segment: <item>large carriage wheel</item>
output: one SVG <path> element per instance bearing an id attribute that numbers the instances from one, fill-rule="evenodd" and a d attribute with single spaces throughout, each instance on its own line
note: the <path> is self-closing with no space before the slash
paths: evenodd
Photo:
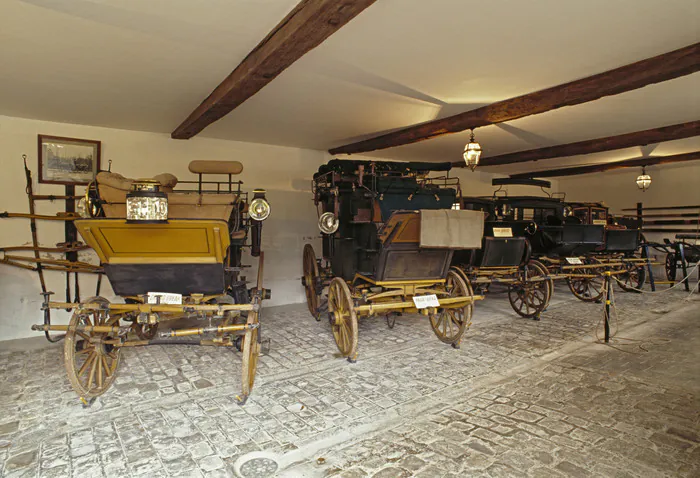
<path id="1" fill-rule="evenodd" d="M 620 267 L 621 270 L 625 270 L 625 273 L 618 275 L 617 282 L 621 289 L 627 292 L 640 292 L 646 281 L 646 273 L 645 266 L 629 262 Z"/>
<path id="2" fill-rule="evenodd" d="M 303 269 L 304 285 L 308 308 L 312 316 L 318 321 L 320 320 L 319 304 L 320 300 L 321 292 L 317 290 L 318 280 L 319 276 L 318 263 L 317 264 L 315 253 L 311 244 L 305 244 L 303 251 Z"/>
<path id="3" fill-rule="evenodd" d="M 603 287 L 604 283 L 604 279 L 596 268 L 583 268 L 578 270 L 579 273 L 588 275 L 592 275 L 595 277 L 580 278 L 582 277 L 571 277 L 567 279 L 568 286 L 576 298 L 585 302 L 596 302 L 600 300 L 604 293 Z"/>
<path id="4" fill-rule="evenodd" d="M 66 334 L 64 344 L 64 359 L 68 377 L 73 388 L 84 403 L 102 394 L 107 390 L 114 380 L 119 363 L 121 348 L 104 342 L 116 338 L 107 333 L 81 332 L 68 330 Z M 68 326 L 76 326 L 80 325 L 93 326 L 99 325 L 116 326 L 119 322 L 119 318 L 111 318 L 107 310 L 87 311 L 78 308 L 74 313 Z M 101 297 L 93 297 L 86 300 L 85 303 L 100 303 L 108 306 L 109 301 Z"/>
<path id="5" fill-rule="evenodd" d="M 243 338 L 242 357 L 242 394 L 239 398 L 239 403 L 244 404 L 253 389 L 257 366 L 261 345 L 260 345 L 258 329 L 259 323 L 259 313 L 256 311 L 251 311 L 248 315 L 247 325 L 255 327 L 247 329 Z"/>
<path id="6" fill-rule="evenodd" d="M 333 334 L 338 348 L 343 357 L 346 357 L 353 362 L 357 356 L 358 332 L 358 324 L 356 314 L 354 310 L 352 297 L 347 283 L 341 278 L 336 277 L 331 282 L 329 286 L 328 299 L 329 310 Z"/>
<path id="7" fill-rule="evenodd" d="M 549 304 L 554 292 L 554 279 L 548 279 L 544 281 L 547 285 L 547 297 L 544 309 L 546 310 Z M 546 276 L 549 275 L 549 271 L 547 267 L 541 262 L 536 260 L 530 260 L 529 264 L 538 269 L 541 274 Z"/>
<path id="8" fill-rule="evenodd" d="M 525 266 L 526 268 L 527 279 L 510 285 L 508 289 L 508 295 L 511 306 L 516 313 L 525 318 L 538 318 L 543 310 L 547 307 L 550 299 L 552 287 L 549 279 L 541 279 L 548 274 L 547 269 L 540 263 L 536 261 L 532 261 Z"/>
<path id="9" fill-rule="evenodd" d="M 675 282 L 677 271 L 677 263 L 676 256 L 675 252 L 667 253 L 665 261 L 665 269 L 667 280 Z"/>
<path id="10" fill-rule="evenodd" d="M 432 329 L 436 335 L 442 342 L 450 344 L 457 348 L 465 331 L 471 324 L 471 319 L 473 312 L 473 301 L 463 307 L 455 308 L 445 308 L 436 314 L 431 314 L 429 318 Z M 466 297 L 473 298 L 473 292 L 471 287 L 468 282 L 463 279 L 457 271 L 450 269 L 446 277 L 445 288 L 448 297 Z"/>

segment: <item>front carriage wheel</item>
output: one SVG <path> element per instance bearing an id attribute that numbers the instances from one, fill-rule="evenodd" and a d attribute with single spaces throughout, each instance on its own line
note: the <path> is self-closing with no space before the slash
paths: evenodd
<path id="1" fill-rule="evenodd" d="M 619 275 L 617 282 L 621 289 L 626 292 L 640 292 L 646 281 L 646 273 L 645 266 L 632 263 L 626 263 L 620 268 L 626 272 Z"/>
<path id="2" fill-rule="evenodd" d="M 246 402 L 253 388 L 256 375 L 257 365 L 261 347 L 259 337 L 259 312 L 255 311 L 249 312 L 246 325 L 249 327 L 242 339 L 243 344 L 242 349 L 242 393 L 238 401 L 242 405 Z"/>
<path id="3" fill-rule="evenodd" d="M 550 300 L 553 287 L 551 279 L 545 279 L 548 273 L 547 269 L 542 264 L 537 261 L 532 261 L 526 266 L 524 280 L 509 286 L 508 295 L 511 306 L 516 313 L 525 318 L 538 318 L 547 306 Z"/>
<path id="4" fill-rule="evenodd" d="M 318 321 L 320 321 L 319 305 L 321 293 L 317 288 L 319 275 L 318 264 L 316 258 L 315 253 L 311 244 L 305 244 L 303 251 L 303 271 L 304 285 L 308 308 L 312 316 Z"/>
<path id="5" fill-rule="evenodd" d="M 597 268 L 593 267 L 594 268 L 584 268 L 576 270 L 581 274 L 593 277 L 571 277 L 567 279 L 568 285 L 574 296 L 580 300 L 586 302 L 595 302 L 600 301 L 604 293 L 604 279 Z"/>
<path id="6" fill-rule="evenodd" d="M 437 314 L 431 314 L 429 318 L 432 329 L 440 341 L 450 344 L 454 346 L 458 346 L 464 333 L 471 324 L 474 304 L 471 302 L 463 307 L 445 308 Z M 473 291 L 468 281 L 464 280 L 457 271 L 450 269 L 446 277 L 445 286 L 446 297 L 466 297 L 473 298 Z"/>
<path id="7" fill-rule="evenodd" d="M 670 281 L 675 282 L 677 271 L 677 263 L 676 256 L 675 252 L 667 253 L 665 261 L 665 269 L 667 280 Z"/>
<path id="8" fill-rule="evenodd" d="M 329 286 L 328 298 L 329 312 L 334 339 L 342 356 L 347 358 L 352 361 L 357 358 L 358 332 L 358 324 L 356 314 L 354 310 L 352 297 L 348 285 L 342 278 L 336 277 L 331 282 Z"/>
<path id="9" fill-rule="evenodd" d="M 104 393 L 110 386 L 114 380 L 120 359 L 121 348 L 105 342 L 118 339 L 107 333 L 85 332 L 70 330 L 66 332 L 64 344 L 64 361 L 69 380 L 73 388 L 84 403 Z M 92 326 L 119 326 L 119 318 L 110 317 L 108 310 L 86 311 L 78 308 L 74 313 L 69 323 L 70 327 L 79 325 Z M 88 299 L 83 303 L 98 303 L 108 305 L 109 301 L 101 297 L 93 297 Z"/>

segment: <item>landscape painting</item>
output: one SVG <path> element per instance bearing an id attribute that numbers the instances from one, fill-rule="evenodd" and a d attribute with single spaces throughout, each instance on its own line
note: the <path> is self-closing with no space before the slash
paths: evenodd
<path id="1" fill-rule="evenodd" d="M 85 185 L 94 180 L 96 174 L 99 170 L 101 145 L 98 141 L 42 135 L 38 135 L 39 159 L 39 182 L 71 185 Z"/>

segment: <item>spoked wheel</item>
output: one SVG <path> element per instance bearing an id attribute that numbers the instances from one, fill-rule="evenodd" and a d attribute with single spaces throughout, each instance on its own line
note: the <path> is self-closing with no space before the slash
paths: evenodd
<path id="1" fill-rule="evenodd" d="M 544 281 L 547 285 L 547 291 L 548 289 L 547 297 L 544 309 L 546 310 L 549 304 L 554 292 L 554 280 L 550 279 L 547 279 Z M 539 274 L 546 276 L 549 274 L 549 270 L 547 268 L 542 262 L 536 260 L 532 260 L 528 263 L 539 270 Z"/>
<path id="2" fill-rule="evenodd" d="M 667 280 L 671 281 L 675 281 L 677 272 L 677 263 L 676 256 L 675 252 L 671 252 L 666 255 L 665 264 L 665 269 Z"/>
<path id="3" fill-rule="evenodd" d="M 305 244 L 303 251 L 303 279 L 308 308 L 312 316 L 318 321 L 320 320 L 319 306 L 321 291 L 317 290 L 319 274 L 318 265 L 316 258 L 315 253 L 311 244 Z"/>
<path id="4" fill-rule="evenodd" d="M 640 292 L 646 280 L 646 271 L 644 265 L 642 265 L 631 263 L 625 263 L 621 268 L 626 272 L 617 276 L 617 282 L 621 289 L 627 292 Z"/>
<path id="5" fill-rule="evenodd" d="M 80 397 L 83 403 L 87 405 L 88 401 L 102 394 L 107 390 L 114 380 L 119 363 L 121 349 L 107 342 L 118 338 L 107 333 L 69 331 L 66 334 L 64 345 L 64 359 L 68 377 L 73 388 Z M 77 308 L 69 322 L 69 326 L 98 326 L 118 326 L 120 317 L 110 317 L 107 310 L 93 311 L 85 311 Z M 100 303 L 108 306 L 109 301 L 101 297 L 93 297 L 86 300 L 85 303 Z"/>
<path id="6" fill-rule="evenodd" d="M 577 273 L 593 276 L 594 277 L 571 277 L 567 279 L 568 286 L 576 298 L 585 302 L 596 302 L 600 300 L 604 293 L 603 287 L 604 285 L 604 279 L 596 268 L 583 268 L 577 270 Z"/>
<path id="7" fill-rule="evenodd" d="M 446 308 L 439 310 L 437 314 L 431 314 L 429 318 L 432 329 L 440 341 L 450 344 L 454 347 L 458 348 L 464 333 L 471 324 L 471 320 L 473 312 L 473 301 L 463 307 L 455 308 Z M 471 287 L 468 282 L 463 279 L 457 271 L 450 269 L 447 275 L 445 285 L 446 297 L 473 297 L 473 292 Z"/>
<path id="8" fill-rule="evenodd" d="M 258 360 L 261 347 L 259 337 L 259 313 L 255 311 L 251 311 L 248 315 L 247 325 L 255 327 L 247 330 L 242 340 L 242 394 L 238 397 L 238 401 L 242 406 L 246 402 L 253 388 L 256 374 Z"/>
<path id="9" fill-rule="evenodd" d="M 508 295 L 511 306 L 516 313 L 525 318 L 534 318 L 538 319 L 541 313 L 549 303 L 551 291 L 551 280 L 544 278 L 548 273 L 545 267 L 536 261 L 528 263 L 525 267 L 525 274 L 522 281 L 510 285 L 508 291 Z"/>
<path id="10" fill-rule="evenodd" d="M 338 348 L 342 356 L 347 358 L 351 361 L 356 360 L 357 356 L 358 332 L 358 324 L 356 314 L 354 310 L 352 297 L 347 283 L 341 278 L 336 277 L 331 282 L 329 286 L 328 298 L 329 316 L 331 320 L 332 331 Z"/>

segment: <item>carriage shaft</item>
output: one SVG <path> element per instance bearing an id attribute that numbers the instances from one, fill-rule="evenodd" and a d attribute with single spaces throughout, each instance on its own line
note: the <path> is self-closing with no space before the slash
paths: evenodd
<path id="1" fill-rule="evenodd" d="M 415 309 L 417 305 L 412 301 L 407 301 L 403 302 L 390 302 L 375 304 L 367 304 L 354 307 L 355 313 L 362 315 L 371 315 L 378 312 L 389 311 L 397 309 Z M 463 307 L 478 300 L 483 300 L 485 296 L 479 295 L 475 296 L 469 297 L 461 297 L 439 298 L 438 300 L 441 307 L 454 308 Z"/>
<path id="2" fill-rule="evenodd" d="M 99 326 L 83 325 L 72 326 L 68 325 L 51 325 L 39 324 L 37 325 L 32 325 L 31 329 L 35 331 L 72 331 L 79 332 L 102 333 L 108 333 L 119 334 L 122 328 L 118 326 L 111 326 L 97 325 Z"/>
<path id="3" fill-rule="evenodd" d="M 224 325 L 209 327 L 198 327 L 182 329 L 176 329 L 161 333 L 161 337 L 179 337 L 197 335 L 202 335 L 206 333 L 224 333 L 245 331 L 251 327 L 246 324 L 237 324 L 233 325 L 222 326 Z"/>
<path id="4" fill-rule="evenodd" d="M 169 312 L 173 313 L 182 312 L 216 312 L 220 315 L 227 311 L 253 311 L 258 310 L 259 306 L 251 303 L 245 304 L 184 304 L 180 305 L 172 304 L 145 304 L 141 303 L 133 304 L 120 304 L 86 303 L 48 302 L 48 308 L 63 309 L 72 309 L 74 308 L 86 311 L 105 310 L 116 313 L 136 312 L 141 313 L 160 313 Z"/>

